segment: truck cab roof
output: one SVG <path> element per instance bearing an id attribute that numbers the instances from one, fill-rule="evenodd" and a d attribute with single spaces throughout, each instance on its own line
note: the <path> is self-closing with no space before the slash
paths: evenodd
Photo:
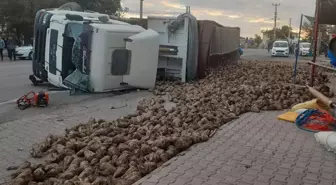
<path id="1" fill-rule="evenodd" d="M 45 10 L 46 13 L 49 13 L 54 15 L 54 20 L 56 19 L 60 19 L 64 20 L 66 18 L 65 16 L 66 14 L 77 15 L 81 16 L 85 19 L 83 20 L 98 21 L 99 21 L 98 17 L 107 17 L 108 19 L 108 23 L 112 24 L 116 24 L 129 25 L 128 23 L 116 20 L 113 20 L 109 18 L 109 15 L 105 14 L 103 14 L 95 12 L 86 12 L 72 11 L 66 10 L 53 9 L 49 10 Z M 62 20 L 57 20 L 60 21 Z"/>

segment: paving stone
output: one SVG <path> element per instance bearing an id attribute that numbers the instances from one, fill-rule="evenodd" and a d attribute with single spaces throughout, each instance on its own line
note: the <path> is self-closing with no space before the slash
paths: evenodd
<path id="1" fill-rule="evenodd" d="M 304 183 L 301 179 L 293 178 L 288 178 L 287 181 L 287 185 L 302 185 Z"/>
<path id="2" fill-rule="evenodd" d="M 205 181 L 206 183 L 206 179 L 201 178 L 197 177 L 196 177 L 192 179 L 193 180 L 186 184 L 195 185 L 203 185 L 204 183 Z"/>
<path id="3" fill-rule="evenodd" d="M 240 182 L 246 183 L 249 184 L 253 184 L 254 180 L 258 177 L 257 176 L 253 176 L 245 174 L 244 174 L 241 179 Z"/>
<path id="4" fill-rule="evenodd" d="M 266 182 L 264 183 L 268 182 L 268 184 L 273 177 L 273 175 L 268 175 L 262 174 L 264 175 L 259 174 L 257 180 L 257 181 L 262 182 Z"/>
<path id="5" fill-rule="evenodd" d="M 157 183 L 154 183 L 145 181 L 145 182 L 140 183 L 140 185 L 157 185 Z"/>
<path id="6" fill-rule="evenodd" d="M 330 180 L 322 179 L 324 180 L 319 180 L 321 181 L 317 184 L 320 185 L 334 185 L 335 184 L 334 180 Z"/>
<path id="7" fill-rule="evenodd" d="M 272 179 L 275 181 L 283 183 L 287 182 L 287 178 L 290 176 L 279 174 L 275 174 L 274 178 Z"/>

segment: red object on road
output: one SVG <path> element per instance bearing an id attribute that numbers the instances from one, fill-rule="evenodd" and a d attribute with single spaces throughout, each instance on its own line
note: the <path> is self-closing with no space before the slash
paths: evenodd
<path id="1" fill-rule="evenodd" d="M 27 94 L 23 96 L 17 100 L 17 106 L 22 110 L 23 110 L 29 107 L 33 106 L 40 107 L 44 107 L 48 106 L 49 100 L 49 94 L 45 92 L 42 91 L 38 93 L 32 91 Z"/>

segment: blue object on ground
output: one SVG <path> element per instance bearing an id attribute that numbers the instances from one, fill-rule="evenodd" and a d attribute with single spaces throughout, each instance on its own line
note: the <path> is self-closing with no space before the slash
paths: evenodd
<path id="1" fill-rule="evenodd" d="M 240 55 L 243 55 L 243 49 L 241 48 L 239 48 L 239 51 Z"/>
<path id="2" fill-rule="evenodd" d="M 336 67 L 336 58 L 332 52 L 330 51 L 332 50 L 328 50 L 328 56 L 330 59 L 331 60 L 330 63 L 331 64 L 335 67 Z"/>

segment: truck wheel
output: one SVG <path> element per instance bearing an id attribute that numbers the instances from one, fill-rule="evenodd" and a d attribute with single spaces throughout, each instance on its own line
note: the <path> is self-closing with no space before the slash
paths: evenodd
<path id="1" fill-rule="evenodd" d="M 83 11 L 82 7 L 77 3 L 73 2 L 68 2 L 70 3 L 66 3 L 59 7 L 59 9 L 63 10 L 78 11 Z"/>

